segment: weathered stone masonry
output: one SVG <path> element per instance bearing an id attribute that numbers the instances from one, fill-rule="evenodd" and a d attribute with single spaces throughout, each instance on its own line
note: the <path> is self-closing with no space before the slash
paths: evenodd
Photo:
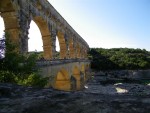
<path id="1" fill-rule="evenodd" d="M 19 53 L 26 54 L 28 51 L 28 32 L 30 28 L 30 24 L 32 20 L 35 22 L 40 30 L 42 37 L 43 43 L 44 57 L 44 61 L 37 62 L 39 67 L 42 71 L 41 73 L 42 75 L 50 78 L 49 81 L 48 87 L 52 87 L 56 89 L 68 91 L 73 90 L 79 90 L 84 87 L 83 86 L 86 81 L 89 77 L 90 62 L 87 58 L 87 52 L 89 48 L 88 44 L 85 41 L 66 21 L 54 8 L 47 0 L 0 0 L 0 16 L 3 18 L 5 27 L 5 32 L 9 35 L 12 42 L 18 47 L 16 51 L 21 52 Z M 57 35 L 60 47 L 60 54 L 59 58 L 61 59 L 54 60 L 56 57 L 56 37 Z M 35 44 L 37 43 L 33 43 L 33 45 Z"/>
<path id="2" fill-rule="evenodd" d="M 0 0 L 0 14 L 4 20 L 5 28 L 5 32 L 6 32 L 11 35 L 11 39 L 14 43 L 18 45 L 18 51 L 22 53 L 24 53 L 28 52 L 28 31 L 30 27 L 30 23 L 32 19 L 35 23 L 36 23 L 40 30 L 42 37 L 43 42 L 44 58 L 47 59 L 53 59 L 55 56 L 56 48 L 55 44 L 56 38 L 57 35 L 58 37 L 60 48 L 60 57 L 61 59 L 66 58 L 85 58 L 89 47 L 82 37 L 79 36 L 79 35 L 66 21 L 54 8 L 47 0 Z"/>

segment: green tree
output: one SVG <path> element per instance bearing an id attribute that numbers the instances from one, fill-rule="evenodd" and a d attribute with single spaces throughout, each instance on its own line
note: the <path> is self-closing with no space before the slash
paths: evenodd
<path id="1" fill-rule="evenodd" d="M 17 50 L 15 45 L 11 43 L 11 42 L 8 35 L 6 35 L 5 46 L 6 44 L 5 53 L 5 57 L 2 59 L 0 59 L 0 82 L 5 82 L 16 83 L 22 85 L 33 86 L 37 86 L 42 87 L 40 86 L 45 86 L 47 83 L 48 78 L 43 78 L 39 75 L 39 71 L 41 71 L 37 68 L 36 64 L 37 56 L 38 58 L 37 54 L 24 55 L 20 54 L 17 52 L 15 51 Z"/>
<path id="2" fill-rule="evenodd" d="M 150 52 L 149 52 L 144 49 L 143 50 L 139 49 L 125 48 L 114 48 L 110 49 L 96 48 L 91 48 L 89 52 L 90 59 L 92 60 L 91 65 L 92 68 L 96 70 L 107 70 L 130 69 L 149 69 L 150 67 Z"/>

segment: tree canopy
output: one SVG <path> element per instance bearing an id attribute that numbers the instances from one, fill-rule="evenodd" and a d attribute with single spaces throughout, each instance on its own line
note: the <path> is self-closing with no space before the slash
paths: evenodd
<path id="1" fill-rule="evenodd" d="M 92 60 L 91 65 L 92 69 L 99 70 L 110 70 L 127 69 L 135 70 L 140 69 L 150 69 L 150 52 L 145 50 L 146 49 L 141 49 L 123 48 L 114 48 L 110 49 L 96 48 L 91 48 L 89 52 L 89 58 Z"/>

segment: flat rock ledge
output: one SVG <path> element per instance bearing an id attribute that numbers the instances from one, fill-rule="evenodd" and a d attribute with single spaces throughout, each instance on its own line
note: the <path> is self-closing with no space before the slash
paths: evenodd
<path id="1" fill-rule="evenodd" d="M 96 76 L 84 87 L 86 87 L 84 90 L 75 92 L 74 91 L 70 92 L 58 91 L 50 88 L 44 89 L 35 88 L 29 87 L 25 87 L 17 85 L 11 84 L 0 84 L 0 113 L 150 113 L 150 86 L 146 85 L 136 84 L 123 83 L 111 84 L 107 84 L 103 85 L 99 83 L 100 79 L 98 76 Z"/>

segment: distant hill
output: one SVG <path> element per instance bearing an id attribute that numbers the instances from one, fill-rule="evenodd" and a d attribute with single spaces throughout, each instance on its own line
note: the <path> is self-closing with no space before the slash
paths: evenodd
<path id="1" fill-rule="evenodd" d="M 89 52 L 89 58 L 92 60 L 91 65 L 92 69 L 97 70 L 113 70 L 130 69 L 134 70 L 141 69 L 150 69 L 150 52 L 145 50 L 146 49 L 140 49 L 122 48 L 114 48 L 110 49 L 96 48 L 91 48 Z"/>

